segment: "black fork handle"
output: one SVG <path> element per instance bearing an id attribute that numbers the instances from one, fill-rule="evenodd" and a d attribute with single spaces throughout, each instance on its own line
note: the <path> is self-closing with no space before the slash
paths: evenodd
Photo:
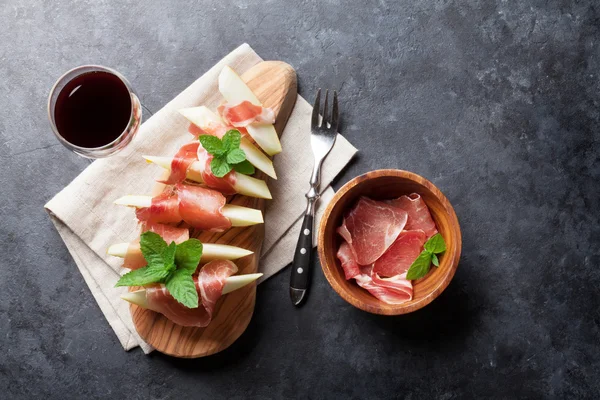
<path id="1" fill-rule="evenodd" d="M 290 280 L 290 296 L 294 305 L 298 306 L 302 304 L 305 298 L 310 282 L 310 271 L 312 258 L 313 226 L 314 219 L 313 215 L 305 214 L 294 255 Z"/>

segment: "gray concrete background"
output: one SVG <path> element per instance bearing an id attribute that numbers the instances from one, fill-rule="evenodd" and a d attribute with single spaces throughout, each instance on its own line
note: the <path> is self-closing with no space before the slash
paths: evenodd
<path id="1" fill-rule="evenodd" d="M 0 293 L 0 397 L 5 398 L 360 398 L 597 398 L 600 390 L 600 321 L 599 132 L 600 14 L 596 1 L 383 1 L 214 1 L 182 2 L 36 1 L 3 1 L 0 10 L 0 182 L 2 189 L 0 237 L 3 247 Z M 441 188 L 456 208 L 464 238 L 463 256 L 454 280 L 440 298 L 421 311 L 399 318 L 376 317 L 352 308 L 332 291 L 316 262 L 310 303 L 298 311 L 291 306 L 287 295 L 288 269 L 259 286 L 255 315 L 246 333 L 226 352 L 200 360 L 177 360 L 157 353 L 147 357 L 138 350 L 124 352 L 93 299 L 67 251 L 41 206 L 85 168 L 88 162 L 63 149 L 51 134 L 46 117 L 46 97 L 53 82 L 67 69 L 87 62 L 111 65 L 130 79 L 148 110 L 156 111 L 224 55 L 246 41 L 265 59 L 285 60 L 297 69 L 300 93 L 311 100 L 317 86 L 339 88 L 344 120 L 342 131 L 360 150 L 360 156 L 337 180 L 336 188 L 356 175 L 376 168 L 402 168 L 424 175 Z"/>

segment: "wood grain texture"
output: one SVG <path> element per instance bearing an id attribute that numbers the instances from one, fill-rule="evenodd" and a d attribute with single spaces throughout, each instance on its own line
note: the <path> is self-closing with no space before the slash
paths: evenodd
<path id="1" fill-rule="evenodd" d="M 447 287 L 454 275 L 458 265 L 462 246 L 461 232 L 457 217 L 451 204 L 438 188 L 421 176 L 407 171 L 397 170 L 376 170 L 352 179 L 337 192 L 325 211 L 319 227 L 318 238 L 319 257 L 324 274 L 335 291 L 348 302 L 356 307 L 371 313 L 386 315 L 396 315 L 408 313 L 419 309 L 430 303 Z M 354 280 L 346 280 L 340 263 L 335 255 L 343 239 L 335 231 L 342 223 L 344 213 L 351 208 L 361 195 L 378 200 L 392 199 L 415 192 L 420 194 L 428 206 L 439 231 L 446 241 L 447 249 L 439 258 L 440 264 L 438 268 L 432 266 L 432 270 L 425 277 L 413 282 L 414 290 L 412 300 L 398 305 L 391 305 L 382 302 L 357 285 Z"/>
<path id="2" fill-rule="evenodd" d="M 207 328 L 184 327 L 174 324 L 161 314 L 132 305 L 130 309 L 136 329 L 142 338 L 160 352 L 177 357 L 192 358 L 210 355 L 223 350 L 229 346 L 244 332 L 250 321 L 254 309 L 256 290 L 256 285 L 252 284 L 223 296 L 217 303 L 211 323 Z M 258 64 L 243 74 L 242 78 L 256 95 L 265 107 L 271 107 L 277 116 L 275 125 L 278 135 L 282 132 L 294 106 L 297 95 L 296 73 L 290 65 L 276 61 L 266 61 Z M 227 244 L 252 250 L 254 254 L 235 261 L 239 269 L 238 275 L 258 272 L 258 263 L 264 236 L 264 223 L 251 227 L 230 229 L 222 233 L 214 233 L 192 230 L 189 236 L 198 238 L 201 242 Z M 236 195 L 228 198 L 228 203 L 265 210 L 266 200 Z M 268 179 L 266 175 L 258 171 L 255 176 L 260 179 Z"/>

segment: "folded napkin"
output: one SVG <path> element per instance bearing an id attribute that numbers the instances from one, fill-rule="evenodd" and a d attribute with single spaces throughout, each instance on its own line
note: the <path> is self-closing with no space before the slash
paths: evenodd
<path id="1" fill-rule="evenodd" d="M 228 65 L 241 74 L 263 60 L 245 43 L 233 51 L 145 122 L 131 144 L 121 152 L 109 158 L 96 160 L 66 187 L 44 206 L 47 211 L 105 316 L 126 350 L 139 345 L 147 353 L 153 350 L 136 332 L 130 315 L 128 303 L 119 298 L 127 288 L 114 288 L 115 283 L 123 272 L 122 260 L 105 255 L 109 244 L 133 241 L 139 234 L 134 212 L 130 208 L 114 206 L 113 201 L 126 194 L 150 194 L 160 170 L 159 167 L 149 165 L 142 159 L 141 154 L 172 155 L 192 137 L 186 132 L 189 122 L 176 111 L 181 108 L 204 105 L 214 110 L 221 101 L 217 85 L 217 77 L 224 66 Z M 268 204 L 265 216 L 266 232 L 258 270 L 264 274 L 263 281 L 280 270 L 292 261 L 295 244 L 299 234 L 302 216 L 306 203 L 304 195 L 308 188 L 308 182 L 313 163 L 309 133 L 311 106 L 299 95 L 295 106 L 281 138 L 283 152 L 275 156 L 274 162 L 279 180 L 268 181 L 274 199 Z M 318 209 L 316 223 L 320 220 L 320 214 L 333 195 L 330 183 L 357 151 L 344 137 L 338 135 L 336 142 L 322 169 L 321 187 L 323 192 Z"/>

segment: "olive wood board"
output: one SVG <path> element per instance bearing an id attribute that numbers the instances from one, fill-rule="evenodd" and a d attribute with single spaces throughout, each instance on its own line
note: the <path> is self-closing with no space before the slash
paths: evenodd
<path id="1" fill-rule="evenodd" d="M 141 337 L 158 351 L 172 356 L 184 358 L 196 358 L 211 355 L 226 349 L 245 331 L 253 315 L 256 292 L 256 284 L 251 284 L 221 297 L 216 305 L 211 323 L 205 328 L 179 326 L 175 324 L 161 314 L 137 306 L 132 304 L 130 308 L 134 324 Z M 288 64 L 278 61 L 262 61 L 240 76 L 265 107 L 273 108 L 276 116 L 275 129 L 280 136 L 294 106 L 297 95 L 297 83 L 295 70 Z M 254 254 L 234 261 L 238 268 L 238 274 L 256 273 L 265 231 L 264 224 L 247 227 L 233 228 L 221 233 L 216 233 L 192 230 L 189 237 L 195 237 L 204 243 L 215 243 L 226 244 L 252 250 Z M 228 203 L 259 209 L 265 212 L 266 200 L 239 195 L 228 197 Z M 255 177 L 262 179 L 268 178 L 265 174 L 257 170 Z M 271 179 L 270 184 L 277 183 Z"/>

